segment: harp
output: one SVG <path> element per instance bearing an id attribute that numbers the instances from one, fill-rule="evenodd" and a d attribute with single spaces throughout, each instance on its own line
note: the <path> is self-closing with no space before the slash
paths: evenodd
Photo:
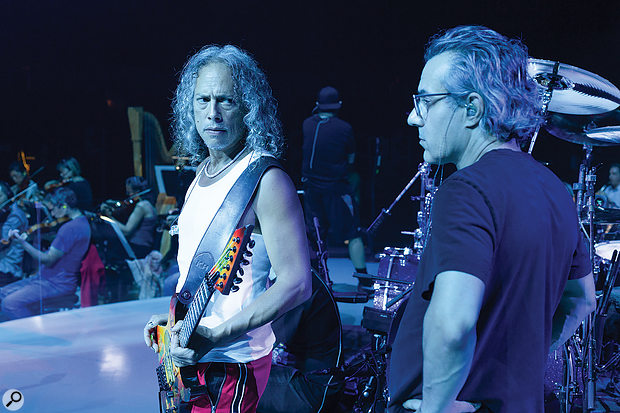
<path id="1" fill-rule="evenodd" d="M 174 147 L 168 148 L 158 120 L 152 113 L 144 111 L 143 107 L 128 107 L 127 111 L 131 135 L 133 158 L 134 175 L 145 177 L 151 186 L 155 186 L 156 182 L 155 171 L 155 165 L 173 165 L 173 159 Z"/>

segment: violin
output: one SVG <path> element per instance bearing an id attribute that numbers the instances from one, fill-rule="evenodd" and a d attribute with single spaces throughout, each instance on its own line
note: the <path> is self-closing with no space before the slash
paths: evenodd
<path id="1" fill-rule="evenodd" d="M 72 177 L 67 179 L 64 179 L 60 181 L 56 181 L 54 180 L 46 182 L 44 186 L 44 190 L 47 192 L 51 192 L 56 189 L 64 186 L 73 181 Z"/>
<path id="2" fill-rule="evenodd" d="M 151 191 L 151 189 L 147 189 L 134 194 L 122 201 L 118 201 L 110 200 L 105 201 L 100 205 L 99 210 L 103 215 L 110 215 L 120 221 L 125 221 L 119 218 L 126 216 L 127 218 L 131 213 L 135 207 L 142 199 L 141 197 Z"/>
<path id="3" fill-rule="evenodd" d="M 43 222 L 33 225 L 19 235 L 24 239 L 25 239 L 30 235 L 39 230 L 44 231 L 48 231 L 62 224 L 71 220 L 68 216 L 66 216 L 47 222 Z M 0 242 L 1 244 L 6 245 L 10 243 L 10 240 L 2 239 Z"/>
<path id="4" fill-rule="evenodd" d="M 71 220 L 68 216 L 65 216 L 48 222 L 44 222 L 37 224 L 35 224 L 28 228 L 24 233 L 30 235 L 35 232 L 39 230 L 50 230 L 62 224 Z"/>

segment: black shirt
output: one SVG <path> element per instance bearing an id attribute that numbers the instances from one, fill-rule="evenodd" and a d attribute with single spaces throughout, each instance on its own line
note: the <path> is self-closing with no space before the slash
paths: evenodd
<path id="1" fill-rule="evenodd" d="M 302 174 L 304 178 L 314 184 L 330 183 L 346 180 L 349 165 L 348 156 L 355 152 L 355 142 L 351 125 L 335 116 L 322 118 L 317 114 L 306 119 L 303 123 L 303 153 Z"/>
<path id="2" fill-rule="evenodd" d="M 508 150 L 494 150 L 484 155 L 478 162 L 453 174 L 440 187 L 434 198 L 431 235 L 422 256 L 416 282 L 399 327 L 392 351 L 389 376 L 391 404 L 399 404 L 408 399 L 422 397 L 422 337 L 423 319 L 430 300 L 436 275 L 447 270 L 461 271 L 476 276 L 485 283 L 485 291 L 481 310 L 477 325 L 477 342 L 469 375 L 459 395 L 458 400 L 480 402 L 492 412 L 542 412 L 544 371 L 551 337 L 552 318 L 568 279 L 580 278 L 590 273 L 591 268 L 587 252 L 578 225 L 575 206 L 569 193 L 555 175 L 525 153 Z"/>
<path id="3" fill-rule="evenodd" d="M 71 181 L 66 184 L 67 187 L 75 192 L 78 201 L 77 208 L 83 211 L 84 210 L 91 211 L 93 208 L 93 196 L 91 187 L 87 180 L 80 180 L 78 181 Z"/>

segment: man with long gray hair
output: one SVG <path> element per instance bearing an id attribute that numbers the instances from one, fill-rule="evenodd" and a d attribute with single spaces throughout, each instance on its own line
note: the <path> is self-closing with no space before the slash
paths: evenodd
<path id="1" fill-rule="evenodd" d="M 182 406 L 181 411 L 204 412 L 218 411 L 253 412 L 266 385 L 271 363 L 271 351 L 275 338 L 269 323 L 278 316 L 306 300 L 311 293 L 309 257 L 302 211 L 295 189 L 289 177 L 278 167 L 271 167 L 264 172 L 254 195 L 236 227 L 254 224 L 252 256 L 248 260 L 238 291 L 227 295 L 214 294 L 187 348 L 181 347 L 178 335 L 183 322 L 177 322 L 172 331 L 171 353 L 174 364 L 179 367 L 197 365 L 198 382 L 206 385 L 207 393 Z M 180 155 L 188 157 L 198 164 L 196 177 L 188 190 L 182 212 L 178 220 L 179 238 L 178 262 L 180 274 L 176 292 L 183 290 L 194 255 L 203 236 L 213 236 L 209 227 L 230 189 L 246 170 L 252 170 L 261 157 L 278 157 L 282 152 L 283 140 L 275 102 L 265 76 L 256 63 L 248 54 L 233 46 L 206 46 L 189 59 L 183 70 L 173 103 L 173 128 Z M 167 314 L 153 315 L 144 329 L 146 344 L 156 350 L 158 345 L 152 341 L 155 327 L 166 323 Z M 271 267 L 276 276 L 276 282 L 267 290 L 267 280 Z"/>
<path id="2" fill-rule="evenodd" d="M 544 370 L 548 352 L 565 341 L 595 305 L 594 286 L 590 262 L 578 224 L 575 205 L 559 179 L 551 172 L 520 149 L 519 141 L 526 139 L 541 121 L 539 97 L 534 83 L 527 75 L 527 49 L 517 40 L 511 40 L 485 27 L 463 26 L 451 29 L 432 38 L 426 50 L 424 66 L 408 123 L 417 127 L 425 161 L 435 165 L 456 164 L 457 171 L 442 183 L 435 195 L 431 214 L 432 228 L 421 259 L 416 281 L 393 344 L 389 373 L 390 411 L 443 412 L 543 412 Z"/>

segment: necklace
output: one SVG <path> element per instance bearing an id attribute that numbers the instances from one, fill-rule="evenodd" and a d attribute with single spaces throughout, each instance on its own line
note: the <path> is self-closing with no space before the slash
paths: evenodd
<path id="1" fill-rule="evenodd" d="M 211 157 L 208 158 L 206 163 L 205 166 L 205 175 L 209 178 L 214 178 L 218 176 L 219 175 L 231 165 L 239 158 L 241 154 L 245 152 L 245 148 L 243 148 L 234 158 L 229 161 L 218 171 L 214 173 L 209 173 L 208 169 L 211 162 Z"/>

